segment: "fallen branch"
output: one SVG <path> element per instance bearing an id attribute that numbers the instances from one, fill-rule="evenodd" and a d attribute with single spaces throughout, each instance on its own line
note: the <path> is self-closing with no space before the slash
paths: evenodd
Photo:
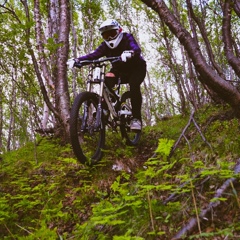
<path id="1" fill-rule="evenodd" d="M 200 222 L 204 219 L 207 214 L 212 211 L 212 209 L 217 207 L 221 202 L 218 200 L 216 200 L 222 196 L 222 195 L 231 184 L 236 181 L 236 178 L 231 178 L 227 180 L 223 183 L 223 184 L 216 192 L 216 193 L 206 209 L 202 210 L 200 214 L 199 213 L 199 218 Z M 192 218 L 188 223 L 188 224 L 183 227 L 172 239 L 173 240 L 181 239 L 183 237 L 188 235 L 196 228 L 198 221 L 198 219 L 196 218 Z M 240 173 L 240 159 L 238 159 L 238 163 L 236 165 L 234 169 L 234 173 L 236 174 Z"/>
<path id="2" fill-rule="evenodd" d="M 177 193 L 173 193 L 162 203 L 165 205 L 170 202 L 173 202 L 177 200 L 177 198 L 179 198 L 181 194 Z M 179 189 L 182 189 L 192 181 L 198 178 L 201 174 L 202 173 L 199 173 L 192 178 L 185 182 L 179 186 Z M 204 179 L 203 182 L 207 181 L 210 178 L 208 177 Z"/>
<path id="3" fill-rule="evenodd" d="M 175 143 L 171 150 L 170 154 L 169 154 L 168 158 L 169 160 L 177 147 L 179 143 L 182 138 L 183 137 L 184 137 L 188 144 L 189 144 L 189 143 L 186 137 L 185 138 L 185 133 L 190 125 L 192 120 L 192 118 L 194 114 L 194 112 L 192 112 L 190 116 L 189 120 L 187 124 L 183 130 L 177 141 Z M 156 155 L 156 151 L 151 158 L 155 158 L 157 154 Z M 189 146 L 190 148 L 190 145 Z"/>
<path id="4" fill-rule="evenodd" d="M 212 151 L 212 148 L 210 144 L 206 139 L 203 134 L 195 119 L 194 118 L 194 114 L 195 112 L 193 111 L 190 116 L 187 125 L 186 125 L 178 139 L 172 148 L 172 149 L 168 157 L 169 158 L 171 158 L 174 152 L 182 138 L 183 137 L 184 137 L 188 144 L 188 145 L 190 149 L 190 144 L 185 135 L 185 134 L 187 130 L 191 124 L 192 123 L 194 124 L 202 139 L 210 148 Z"/>

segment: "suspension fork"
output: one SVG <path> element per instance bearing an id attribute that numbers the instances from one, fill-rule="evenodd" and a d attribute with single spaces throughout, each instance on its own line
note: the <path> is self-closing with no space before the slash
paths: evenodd
<path id="1" fill-rule="evenodd" d="M 84 108 L 82 121 L 81 126 L 81 131 L 85 131 L 87 127 L 87 123 L 88 111 L 88 101 L 85 101 L 84 104 Z M 91 92 L 92 88 L 92 82 L 91 84 L 93 77 L 93 68 L 92 65 L 89 71 L 87 82 L 87 91 L 90 92 Z"/>
<path id="2" fill-rule="evenodd" d="M 95 80 L 100 81 L 100 87 L 98 101 L 97 111 L 96 116 L 96 120 L 94 129 L 97 131 L 99 129 L 101 129 L 102 115 L 102 101 L 104 89 L 105 72 L 106 66 L 105 64 L 102 64 L 100 69 L 100 73 L 98 77 L 98 78 L 100 78 Z"/>

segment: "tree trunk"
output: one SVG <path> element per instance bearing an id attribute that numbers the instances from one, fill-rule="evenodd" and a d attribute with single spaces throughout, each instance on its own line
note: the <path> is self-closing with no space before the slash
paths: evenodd
<path id="1" fill-rule="evenodd" d="M 41 72 L 38 65 L 38 62 L 35 55 L 32 45 L 30 41 L 30 28 L 27 28 L 26 31 L 26 45 L 27 47 L 33 63 L 36 74 L 40 87 L 44 100 L 49 108 L 54 114 L 54 115 L 58 117 L 58 114 L 53 105 L 50 101 L 46 88 L 44 84 L 43 78 L 41 74 Z M 26 1 L 23 1 L 24 5 L 25 12 L 27 19 L 30 23 L 31 20 L 30 19 L 29 9 Z M 35 11 L 38 10 L 36 7 L 39 2 L 37 1 L 35 1 Z M 39 55 L 43 55 L 42 54 L 40 50 Z M 39 31 L 36 31 L 36 35 L 37 33 Z M 39 50 L 39 45 L 38 48 Z"/>
<path id="2" fill-rule="evenodd" d="M 3 149 L 3 143 L 2 145 L 3 139 L 3 97 L 2 86 L 0 83 L 0 154 L 2 153 Z"/>
<path id="3" fill-rule="evenodd" d="M 165 23 L 169 28 L 172 33 L 178 38 L 180 42 L 184 47 L 189 56 L 193 63 L 197 72 L 198 72 L 200 76 L 199 80 L 211 90 L 217 93 L 219 97 L 232 106 L 235 111 L 237 116 L 240 117 L 240 94 L 236 88 L 220 76 L 217 72 L 213 70 L 211 66 L 209 66 L 201 51 L 199 46 L 197 40 L 190 35 L 190 34 L 181 24 L 170 11 L 163 0 L 142 0 L 144 3 L 158 13 L 159 16 Z"/>
<path id="4" fill-rule="evenodd" d="M 60 17 L 59 21 L 61 23 L 58 30 L 58 43 L 60 46 L 57 51 L 57 64 L 56 71 L 57 75 L 55 81 L 56 92 L 55 90 L 56 98 L 56 106 L 57 110 L 60 115 L 61 119 L 60 128 L 62 133 L 64 133 L 64 137 L 62 134 L 61 138 L 67 142 L 69 141 L 69 128 L 70 106 L 70 99 L 68 87 L 67 74 L 67 67 L 66 63 L 68 58 L 69 44 L 70 20 L 70 15 L 69 0 L 59 0 L 59 7 L 60 9 L 59 13 Z"/>

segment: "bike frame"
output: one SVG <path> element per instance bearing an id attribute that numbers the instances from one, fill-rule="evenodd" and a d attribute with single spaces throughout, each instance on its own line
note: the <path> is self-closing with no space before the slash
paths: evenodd
<path id="1" fill-rule="evenodd" d="M 116 98 L 117 103 L 115 104 L 119 104 L 120 100 L 120 88 L 121 80 L 119 77 L 115 94 L 109 90 L 107 86 L 105 84 L 105 76 L 106 68 L 107 64 L 104 62 L 109 61 L 119 61 L 119 57 L 109 57 L 109 58 L 94 60 L 88 60 L 81 62 L 81 64 L 86 65 L 92 64 L 91 65 L 89 71 L 87 82 L 87 86 L 86 90 L 89 92 L 93 92 L 93 86 L 97 84 L 99 85 L 99 90 L 96 94 L 98 97 L 98 103 L 96 115 L 96 120 L 94 130 L 97 131 L 102 128 L 101 124 L 102 112 L 102 104 L 103 98 L 107 105 L 111 115 L 113 119 L 117 119 L 120 115 L 124 114 L 125 115 L 131 115 L 132 113 L 131 111 L 125 110 L 121 110 L 117 113 L 115 109 L 113 103 L 110 99 L 112 97 Z M 84 110 L 82 126 L 82 129 L 85 129 L 86 125 L 86 121 L 88 112 L 88 108 L 87 103 L 85 103 Z"/>
<path id="2" fill-rule="evenodd" d="M 98 96 L 98 103 L 96 115 L 95 130 L 96 131 L 101 128 L 102 108 L 102 98 L 105 101 L 111 114 L 114 118 L 118 118 L 118 114 L 115 109 L 111 101 L 110 100 L 110 95 L 113 95 L 104 83 L 105 79 L 106 64 L 100 61 L 99 59 L 98 61 L 93 61 L 91 66 L 90 66 L 87 83 L 87 88 L 85 89 L 89 92 L 93 92 L 93 86 L 97 84 L 98 84 L 100 88 L 98 93 L 96 93 Z M 85 103 L 84 110 L 83 119 L 83 123 L 82 128 L 85 129 L 87 116 L 88 112 L 88 108 L 87 103 Z M 119 100 L 120 78 L 118 82 L 117 92 L 116 94 L 118 98 L 117 101 L 119 101 Z M 118 59 L 116 58 L 109 58 L 109 60 L 114 59 Z M 86 61 L 86 63 L 90 62 L 91 61 Z"/>

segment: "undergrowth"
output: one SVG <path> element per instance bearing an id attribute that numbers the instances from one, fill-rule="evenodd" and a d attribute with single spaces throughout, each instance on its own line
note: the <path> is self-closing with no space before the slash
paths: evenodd
<path id="1" fill-rule="evenodd" d="M 240 155 L 239 122 L 234 118 L 226 120 L 217 117 L 227 110 L 222 107 L 208 106 L 195 114 L 194 118 L 199 129 L 192 123 L 180 141 L 176 149 L 172 152 L 173 147 L 188 122 L 189 117 L 178 116 L 159 122 L 156 126 L 144 128 L 140 143 L 137 148 L 127 147 L 121 140 L 119 134 L 113 133 L 107 133 L 107 148 L 103 159 L 99 164 L 91 168 L 82 165 L 76 161 L 70 146 L 62 146 L 56 141 L 48 139 L 40 139 L 37 146 L 31 143 L 16 151 L 9 152 L 4 154 L 0 163 L 0 239 L 90 239 L 138 240 L 143 239 L 170 239 L 193 218 L 198 218 L 201 211 L 212 201 L 220 201 L 220 207 L 213 209 L 211 214 L 206 216 L 202 222 L 197 225 L 194 231 L 189 234 L 188 239 L 237 239 L 240 234 L 240 217 L 239 184 L 231 184 L 231 188 L 218 199 L 213 198 L 215 193 L 228 178 L 239 178 L 239 175 L 234 174 L 233 169 Z"/>

